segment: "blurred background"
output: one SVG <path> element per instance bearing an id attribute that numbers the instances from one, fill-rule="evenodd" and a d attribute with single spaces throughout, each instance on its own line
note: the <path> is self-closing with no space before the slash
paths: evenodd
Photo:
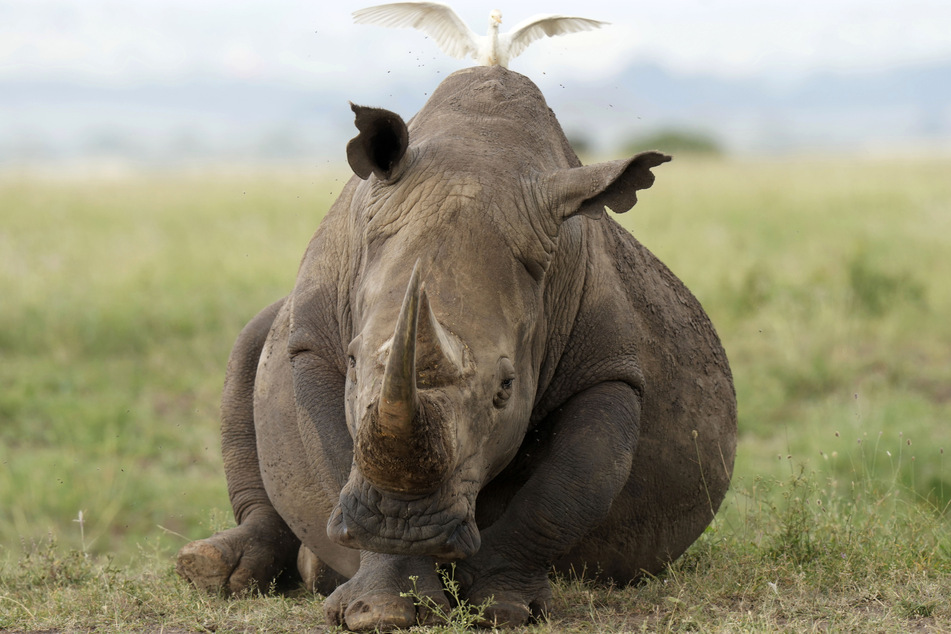
<path id="1" fill-rule="evenodd" d="M 420 31 L 353 24 L 350 13 L 372 1 L 225 0 L 0 0 L 0 167 L 70 161 L 122 161 L 147 166 L 202 162 L 339 161 L 353 128 L 347 101 L 384 107 L 410 117 L 443 76 L 472 62 L 448 58 Z M 942 0 L 777 0 L 681 0 L 623 3 L 609 1 L 533 0 L 502 5 L 504 30 L 537 13 L 580 15 L 612 23 L 603 30 L 536 42 L 510 66 L 533 79 L 542 89 L 573 142 L 585 153 L 613 154 L 655 137 L 701 149 L 747 154 L 947 151 L 951 146 L 951 4 Z M 460 0 L 452 5 L 473 30 L 484 34 L 491 3 Z"/>
<path id="2" fill-rule="evenodd" d="M 391 109 L 410 118 L 444 77 L 472 62 L 447 58 L 421 32 L 352 24 L 351 12 L 373 2 L 301 0 L 0 0 L 0 564 L 17 561 L 47 535 L 78 551 L 141 561 L 144 545 L 156 543 L 157 567 L 168 571 L 177 548 L 231 522 L 219 447 L 217 413 L 225 365 L 236 334 L 258 310 L 289 292 L 308 240 L 349 176 L 344 144 L 356 134 L 348 101 Z M 894 518 L 883 530 L 894 543 L 913 540 L 912 526 L 883 499 L 935 517 L 945 565 L 951 482 L 943 451 L 951 446 L 951 166 L 951 2 L 944 0 L 730 0 L 457 2 L 452 4 L 472 29 L 483 33 L 493 4 L 503 11 L 503 30 L 538 12 L 579 15 L 612 23 L 599 31 L 537 41 L 510 65 L 538 84 L 585 162 L 651 147 L 675 154 L 633 212 L 615 216 L 683 280 L 711 315 L 732 363 L 739 402 L 740 440 L 735 477 L 719 535 L 772 552 L 788 552 L 775 509 L 804 498 L 795 474 L 815 474 L 809 489 L 829 503 L 809 507 L 829 520 L 824 526 L 849 528 L 870 515 Z M 825 549 L 825 533 L 801 543 Z"/>

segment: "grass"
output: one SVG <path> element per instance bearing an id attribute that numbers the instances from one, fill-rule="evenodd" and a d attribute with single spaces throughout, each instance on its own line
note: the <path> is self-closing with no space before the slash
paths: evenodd
<path id="1" fill-rule="evenodd" d="M 951 542 L 949 528 L 951 425 L 951 288 L 945 277 L 951 266 L 951 160 L 827 159 L 763 161 L 681 159 L 657 169 L 658 181 L 633 211 L 617 217 L 681 277 L 701 300 L 717 326 L 733 366 L 740 408 L 740 437 L 734 485 L 714 526 L 665 574 L 630 588 L 601 588 L 577 579 L 557 579 L 553 619 L 526 631 L 894 631 L 951 629 Z M 171 572 L 176 548 L 231 522 L 218 447 L 216 415 L 225 362 L 235 334 L 257 310 L 288 292 L 305 245 L 346 174 L 317 171 L 156 174 L 90 179 L 0 175 L 0 580 L 0 630 L 312 631 L 325 629 L 319 600 L 298 591 L 228 601 L 195 593 Z"/>

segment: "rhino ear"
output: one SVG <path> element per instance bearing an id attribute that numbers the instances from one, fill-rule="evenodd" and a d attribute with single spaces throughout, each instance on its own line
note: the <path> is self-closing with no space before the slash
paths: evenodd
<path id="1" fill-rule="evenodd" d="M 359 131 L 358 136 L 350 140 L 347 146 L 347 156 L 349 164 L 356 175 L 365 180 L 372 174 L 384 180 L 391 177 L 405 155 L 408 145 L 408 132 L 406 124 L 399 115 L 385 109 L 365 107 L 351 103 L 351 108 L 355 114 L 355 125 Z"/>
<path id="2" fill-rule="evenodd" d="M 580 213 L 596 219 L 601 217 L 606 206 L 616 213 L 624 213 L 634 206 L 637 200 L 636 191 L 649 188 L 654 183 L 654 176 L 650 169 L 671 160 L 670 156 L 654 151 L 641 153 L 631 158 L 560 170 L 550 175 L 556 210 L 562 219 Z"/>

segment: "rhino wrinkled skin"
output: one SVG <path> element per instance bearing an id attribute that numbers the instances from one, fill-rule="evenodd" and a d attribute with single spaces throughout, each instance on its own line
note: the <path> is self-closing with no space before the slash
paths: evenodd
<path id="1" fill-rule="evenodd" d="M 240 334 L 229 362 L 222 404 L 222 451 L 236 527 L 183 547 L 177 570 L 200 588 L 229 594 L 266 586 L 284 570 L 298 568 L 308 585 L 328 595 L 324 607 L 328 621 L 354 630 L 408 626 L 431 617 L 400 593 L 412 589 L 448 606 L 436 568 L 451 560 L 464 597 L 477 604 L 492 596 L 487 622 L 517 626 L 549 610 L 551 567 L 622 583 L 657 571 L 680 555 L 708 525 L 728 489 L 735 454 L 736 404 L 730 369 L 717 335 L 697 300 L 663 264 L 603 211 L 626 212 L 654 179 L 651 169 L 670 159 L 658 152 L 582 167 L 537 87 L 523 76 L 499 67 L 475 67 L 448 76 L 409 125 L 387 110 L 353 106 L 359 135 L 346 148 L 354 174 L 310 241 L 292 293 L 260 313 Z"/>

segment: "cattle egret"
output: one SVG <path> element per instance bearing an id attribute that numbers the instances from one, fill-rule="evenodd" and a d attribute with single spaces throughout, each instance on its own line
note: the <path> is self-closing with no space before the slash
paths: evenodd
<path id="1" fill-rule="evenodd" d="M 358 10 L 353 13 L 355 24 L 372 24 L 388 27 L 410 27 L 419 29 L 429 35 L 444 52 L 456 58 L 474 57 L 480 65 L 508 67 L 509 60 L 519 55 L 532 42 L 545 36 L 549 37 L 599 28 L 609 23 L 591 19 L 558 15 L 537 15 L 518 24 L 510 32 L 498 33 L 502 20 L 501 12 L 497 9 L 490 12 L 487 35 L 480 36 L 471 30 L 449 6 L 440 3 L 426 2 L 399 2 L 370 7 Z"/>

